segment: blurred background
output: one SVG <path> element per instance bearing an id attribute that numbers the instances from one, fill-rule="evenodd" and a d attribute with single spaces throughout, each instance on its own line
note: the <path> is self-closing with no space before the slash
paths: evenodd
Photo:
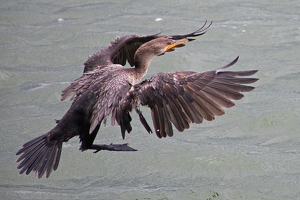
<path id="1" fill-rule="evenodd" d="M 300 199 L 300 69 L 299 65 L 300 57 L 300 2 L 296 0 L 255 1 L 219 0 L 208 1 L 184 0 L 147 1 L 143 0 L 108 1 L 94 0 L 76 1 L 72 0 L 60 1 L 15 0 L 1 2 L 0 9 L 0 184 L 0 199 L 113 199 L 137 200 L 210 199 Z M 64 145 L 59 167 L 49 178 L 38 179 L 34 173 L 27 176 L 19 174 L 16 162 L 18 158 L 15 154 L 25 142 L 47 132 L 55 126 L 55 119 L 60 119 L 70 107 L 71 101 L 60 102 L 61 91 L 82 74 L 83 64 L 89 56 L 109 45 L 115 37 L 133 34 L 185 34 L 195 31 L 203 25 L 206 20 L 214 22 L 207 33 L 184 47 L 153 60 L 146 76 L 148 78 L 160 72 L 182 71 L 186 70 L 200 72 L 219 68 L 229 63 L 239 55 L 240 59 L 230 70 L 260 70 L 254 77 L 261 79 L 252 85 L 257 88 L 249 93 L 232 108 L 226 110 L 226 114 L 211 121 L 198 125 L 192 124 L 191 128 L 181 133 L 176 130 L 172 138 L 158 139 L 155 134 L 149 135 L 139 122 L 137 114 L 133 113 L 133 131 L 122 141 L 119 127 L 102 126 L 94 143 L 108 144 L 113 143 L 127 143 L 138 152 L 100 152 L 94 155 L 91 151 L 79 152 L 80 143 L 77 136 Z M 151 123 L 149 108 L 143 108 L 143 113 Z"/>

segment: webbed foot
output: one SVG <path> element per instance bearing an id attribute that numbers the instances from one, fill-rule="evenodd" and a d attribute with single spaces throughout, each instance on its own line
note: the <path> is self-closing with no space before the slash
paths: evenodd
<path id="1" fill-rule="evenodd" d="M 102 144 L 104 145 L 100 145 L 94 144 L 87 148 L 90 149 L 97 150 L 93 153 L 96 153 L 102 150 L 115 151 L 137 151 L 137 150 L 132 148 L 128 146 L 128 143 L 122 144 L 112 144 L 112 143 L 108 145 Z"/>

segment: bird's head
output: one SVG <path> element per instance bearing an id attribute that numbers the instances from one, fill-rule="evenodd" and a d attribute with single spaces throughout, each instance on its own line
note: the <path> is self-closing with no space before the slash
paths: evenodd
<path id="1" fill-rule="evenodd" d="M 194 39 L 183 38 L 185 39 L 176 40 L 168 38 L 161 37 L 163 38 L 158 38 L 151 41 L 152 43 L 153 41 L 153 45 L 152 47 L 154 51 L 155 49 L 157 53 L 155 54 L 158 56 L 164 55 L 166 52 L 170 52 L 175 50 L 175 48 L 177 48 L 185 46 L 184 42 L 185 43 L 186 43 Z"/>
<path id="2" fill-rule="evenodd" d="M 135 54 L 134 58 L 136 67 L 142 64 L 142 63 L 147 65 L 147 67 L 150 63 L 153 57 L 158 56 L 164 55 L 166 52 L 170 52 L 175 50 L 175 48 L 182 47 L 186 45 L 184 44 L 195 39 L 182 38 L 184 39 L 182 39 L 176 40 L 171 38 L 165 37 L 160 37 L 145 43 L 139 47 Z"/>
<path id="3" fill-rule="evenodd" d="M 166 51 L 167 52 L 170 52 L 175 50 L 175 48 L 182 47 L 186 45 L 184 44 L 195 39 L 190 39 L 186 38 L 177 40 L 171 39 L 173 38 L 164 37 L 160 37 L 155 39 L 154 39 L 142 45 L 138 50 L 139 52 L 140 50 L 139 54 L 143 54 L 143 56 L 157 56 L 164 55 Z"/>

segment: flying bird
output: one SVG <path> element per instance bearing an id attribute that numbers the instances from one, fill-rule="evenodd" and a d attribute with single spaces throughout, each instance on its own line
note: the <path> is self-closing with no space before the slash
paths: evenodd
<path id="1" fill-rule="evenodd" d="M 150 108 L 155 133 L 159 138 L 173 136 L 173 126 L 181 132 L 189 128 L 190 123 L 200 124 L 204 119 L 210 121 L 226 112 L 222 109 L 234 106 L 233 100 L 240 100 L 244 95 L 240 92 L 249 92 L 255 88 L 246 84 L 257 82 L 256 78 L 244 77 L 255 74 L 258 70 L 244 71 L 224 71 L 237 62 L 238 57 L 227 65 L 218 69 L 201 73 L 189 71 L 185 71 L 165 73 L 159 73 L 146 80 L 141 80 L 146 74 L 151 61 L 155 56 L 159 56 L 183 46 L 188 42 L 193 41 L 195 37 L 205 34 L 212 23 L 205 23 L 201 28 L 189 34 L 181 35 L 171 35 L 167 36 L 159 34 L 149 35 L 133 35 L 118 37 L 107 47 L 88 58 L 84 65 L 84 71 L 82 76 L 74 81 L 62 91 L 62 101 L 70 97 L 73 102 L 70 108 L 53 129 L 46 133 L 26 143 L 15 155 L 21 155 L 16 162 L 21 162 L 18 167 L 20 174 L 35 171 L 40 179 L 46 173 L 47 179 L 52 171 L 56 170 L 58 166 L 62 149 L 62 144 L 75 136 L 79 136 L 81 143 L 80 151 L 90 150 L 97 152 L 101 150 L 118 151 L 137 151 L 126 144 L 114 144 L 102 145 L 93 143 L 101 124 L 105 124 L 107 119 L 111 115 L 111 126 L 116 123 L 120 126 L 123 140 L 126 134 L 132 131 L 130 111 L 136 111 L 142 124 L 149 133 L 153 132 L 138 106 L 146 106 Z M 124 67 L 127 61 L 131 67 Z"/>

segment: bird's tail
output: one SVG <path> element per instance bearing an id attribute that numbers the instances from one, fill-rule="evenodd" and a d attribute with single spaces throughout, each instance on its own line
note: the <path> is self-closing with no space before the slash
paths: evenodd
<path id="1" fill-rule="evenodd" d="M 17 161 L 18 162 L 24 160 L 19 164 L 18 169 L 21 169 L 20 174 L 24 173 L 26 170 L 26 176 L 32 171 L 38 172 L 38 178 L 41 178 L 46 171 L 46 178 L 48 178 L 52 170 L 56 170 L 58 166 L 60 158 L 62 147 L 62 141 L 49 141 L 48 136 L 50 135 L 51 131 L 45 134 L 30 141 L 24 144 L 22 149 L 17 152 L 16 155 L 22 154 Z"/>

